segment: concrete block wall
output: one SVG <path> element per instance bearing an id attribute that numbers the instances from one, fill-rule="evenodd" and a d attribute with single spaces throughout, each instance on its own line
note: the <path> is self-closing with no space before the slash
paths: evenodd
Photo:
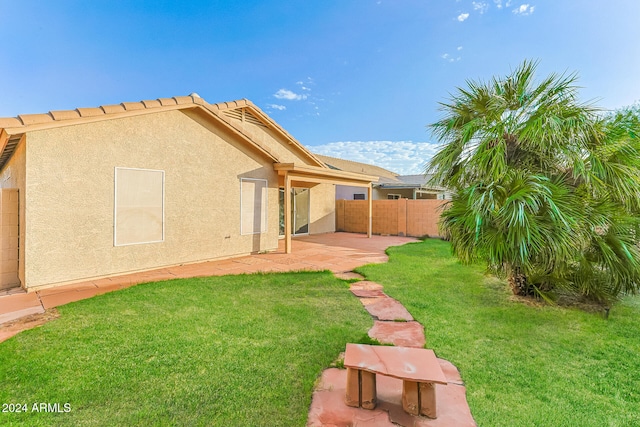
<path id="1" fill-rule="evenodd" d="M 407 204 L 407 219 L 406 224 L 408 236 L 419 237 L 427 235 L 431 237 L 439 236 L 438 223 L 440 218 L 441 206 L 446 202 L 442 200 L 406 200 Z"/>
<path id="2" fill-rule="evenodd" d="M 373 200 L 372 232 L 375 234 L 420 237 L 424 236 L 439 237 L 438 223 L 442 206 L 447 201 L 429 199 L 419 200 L 398 199 L 394 200 Z M 367 223 L 368 201 L 337 200 L 336 205 L 336 231 L 367 233 Z"/>
<path id="3" fill-rule="evenodd" d="M 18 197 L 18 189 L 0 189 L 0 290 L 20 286 L 20 281 L 18 277 L 19 232 Z"/>

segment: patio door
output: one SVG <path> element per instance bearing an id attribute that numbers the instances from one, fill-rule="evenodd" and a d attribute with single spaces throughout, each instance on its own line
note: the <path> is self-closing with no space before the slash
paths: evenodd
<path id="1" fill-rule="evenodd" d="M 310 220 L 309 216 L 310 210 L 310 193 L 308 188 L 292 188 L 291 196 L 291 207 L 292 211 L 290 213 L 292 231 L 292 235 L 301 235 L 309 233 L 309 224 Z M 279 235 L 284 237 L 284 207 L 285 203 L 284 196 L 284 189 L 280 187 L 279 196 Z"/>

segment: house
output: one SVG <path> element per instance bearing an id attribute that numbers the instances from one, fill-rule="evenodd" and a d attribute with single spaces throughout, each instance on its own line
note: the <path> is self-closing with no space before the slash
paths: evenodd
<path id="1" fill-rule="evenodd" d="M 0 284 L 0 289 L 18 286 L 33 290 L 114 275 L 278 249 L 278 238 L 284 238 L 286 251 L 291 252 L 291 235 L 334 232 L 335 228 L 335 185 L 349 185 L 371 194 L 371 183 L 377 177 L 329 168 L 249 100 L 210 104 L 193 94 L 187 96 L 28 115 L 0 119 Z"/>
<path id="2" fill-rule="evenodd" d="M 452 192 L 443 187 L 438 185 L 434 185 L 429 182 L 433 176 L 429 174 L 419 175 L 398 175 L 396 182 L 384 182 L 374 185 L 374 191 L 373 193 L 374 199 L 396 199 L 403 198 L 415 200 L 424 199 L 436 199 L 440 200 L 451 199 Z"/>
<path id="3" fill-rule="evenodd" d="M 383 168 L 376 166 L 338 158 L 316 154 L 316 157 L 323 161 L 329 167 L 337 170 L 361 173 L 378 177 L 377 183 L 373 184 L 373 200 L 380 200 L 404 198 L 413 200 L 420 199 L 451 199 L 451 192 L 444 187 L 430 184 L 431 175 L 401 175 Z M 365 192 L 360 187 L 338 186 L 336 190 L 336 200 L 367 200 Z"/>

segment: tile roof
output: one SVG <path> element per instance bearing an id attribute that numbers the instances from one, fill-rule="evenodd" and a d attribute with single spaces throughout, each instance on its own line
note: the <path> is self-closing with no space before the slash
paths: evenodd
<path id="1" fill-rule="evenodd" d="M 62 122 L 69 120 L 78 120 L 84 118 L 90 118 L 134 111 L 149 110 L 170 106 L 193 105 L 202 105 L 207 104 L 201 97 L 191 95 L 168 98 L 161 98 L 154 100 L 146 100 L 138 102 L 125 102 L 115 105 L 108 105 L 92 108 L 78 108 L 74 110 L 50 111 L 48 113 L 34 114 L 21 114 L 16 117 L 6 118 L 0 118 L 0 128 L 11 129 L 42 124 L 50 124 Z"/>
<path id="2" fill-rule="evenodd" d="M 246 108 L 251 111 L 251 115 L 278 134 L 291 145 L 295 147 L 313 163 L 318 166 L 325 167 L 324 163 L 317 158 L 284 129 L 250 101 L 245 99 L 214 104 L 210 104 L 195 93 L 188 96 L 181 96 L 136 102 L 125 102 L 114 105 L 107 105 L 91 108 L 78 108 L 74 110 L 51 111 L 40 114 L 22 114 L 15 117 L 5 118 L 0 118 L 0 169 L 10 157 L 21 135 L 29 131 L 64 126 L 135 115 L 151 113 L 163 110 L 174 110 L 201 109 L 206 111 L 209 116 L 229 127 L 235 133 L 253 145 L 276 162 L 280 161 L 269 148 L 254 139 L 240 126 L 221 112 L 236 109 Z"/>
<path id="3" fill-rule="evenodd" d="M 315 154 L 316 157 L 324 162 L 327 166 L 336 168 L 336 169 L 350 172 L 354 172 L 368 175 L 379 176 L 379 182 L 397 182 L 398 174 L 378 166 L 358 162 L 324 155 Z"/>
<path id="4" fill-rule="evenodd" d="M 396 189 L 407 188 L 419 188 L 443 191 L 446 189 L 443 187 L 438 185 L 434 185 L 429 183 L 433 175 L 429 174 L 415 174 L 413 175 L 398 175 L 397 177 L 398 181 L 390 183 L 382 183 L 378 186 L 385 188 L 392 188 Z"/>

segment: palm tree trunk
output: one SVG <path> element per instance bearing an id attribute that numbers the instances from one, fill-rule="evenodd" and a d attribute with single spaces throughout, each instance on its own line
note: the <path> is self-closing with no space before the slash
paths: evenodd
<path id="1" fill-rule="evenodd" d="M 522 271 L 520 267 L 516 266 L 511 268 L 509 273 L 508 282 L 511 288 L 514 295 L 523 296 L 533 296 L 533 290 L 528 282 L 527 277 Z"/>

